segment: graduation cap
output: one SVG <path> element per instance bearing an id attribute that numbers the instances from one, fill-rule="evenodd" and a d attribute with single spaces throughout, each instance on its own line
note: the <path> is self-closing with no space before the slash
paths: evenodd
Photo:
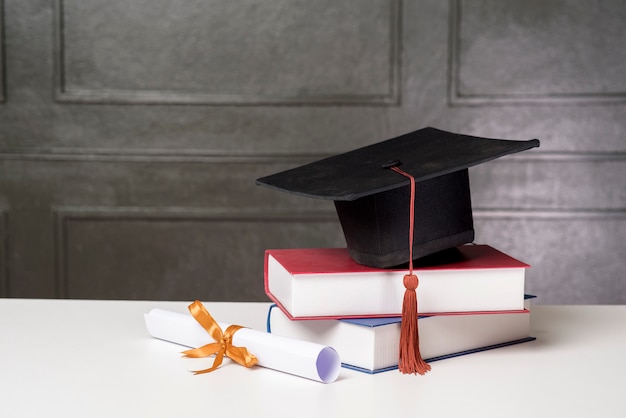
<path id="1" fill-rule="evenodd" d="M 410 179 L 391 169 L 395 167 L 415 178 L 414 221 L 412 259 L 416 259 L 450 248 L 474 241 L 474 234 L 468 168 L 496 158 L 539 146 L 539 140 L 518 141 L 482 138 L 452 133 L 428 127 L 394 138 L 282 172 L 258 179 L 257 184 L 300 196 L 333 200 L 336 208 L 350 254 L 357 263 L 386 269 L 409 262 L 409 221 Z"/>
<path id="2" fill-rule="evenodd" d="M 432 128 L 425 128 L 404 135 L 262 178 L 256 180 L 258 184 L 297 195 L 334 201 L 350 254 L 357 263 L 383 268 L 409 263 L 409 272 L 404 277 L 405 292 L 403 301 L 398 368 L 403 373 L 426 373 L 431 368 L 420 356 L 417 314 L 417 288 L 419 281 L 413 270 L 413 260 L 473 241 L 474 235 L 468 168 L 496 158 L 540 146 L 538 140 L 518 141 L 482 138 L 452 133 Z"/>

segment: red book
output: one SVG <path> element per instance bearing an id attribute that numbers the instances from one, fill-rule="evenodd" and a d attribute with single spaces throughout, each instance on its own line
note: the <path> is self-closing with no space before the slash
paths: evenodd
<path id="1" fill-rule="evenodd" d="M 265 292 L 290 319 L 309 319 L 390 316 L 400 316 L 404 292 L 403 278 L 407 269 L 383 269 L 365 266 L 354 262 L 345 248 L 315 248 L 311 249 L 271 249 L 265 251 Z M 430 314 L 524 310 L 524 296 L 525 271 L 530 266 L 487 245 L 463 245 L 447 253 L 446 257 L 431 264 L 416 263 L 414 270 L 420 281 L 417 291 L 419 314 Z"/>

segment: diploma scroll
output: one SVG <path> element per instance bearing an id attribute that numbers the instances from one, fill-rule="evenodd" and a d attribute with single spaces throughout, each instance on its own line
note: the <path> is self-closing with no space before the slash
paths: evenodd
<path id="1" fill-rule="evenodd" d="M 247 328 L 241 328 L 234 333 L 232 342 L 234 346 L 246 347 L 258 360 L 257 365 L 326 383 L 333 383 L 338 376 L 341 364 L 338 354 L 333 348 L 305 341 L 282 337 L 272 334 Z M 213 338 L 207 332 L 191 315 L 156 308 L 144 315 L 146 326 L 149 333 L 153 337 L 188 347 L 197 348 L 214 342 Z M 223 331 L 230 325 L 219 323 Z"/>

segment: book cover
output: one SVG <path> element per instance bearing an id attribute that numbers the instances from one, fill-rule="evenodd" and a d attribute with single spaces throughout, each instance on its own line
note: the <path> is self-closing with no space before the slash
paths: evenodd
<path id="1" fill-rule="evenodd" d="M 385 269 L 370 267 L 356 263 L 350 256 L 346 248 L 313 248 L 309 249 L 271 249 L 265 251 L 265 292 L 290 319 L 308 319 L 385 316 L 400 316 L 404 293 L 403 278 L 407 271 L 403 268 Z M 463 245 L 436 257 L 416 262 L 414 270 L 420 280 L 417 291 L 419 313 L 429 314 L 524 310 L 524 295 L 525 271 L 530 266 L 488 245 Z"/>
<path id="2" fill-rule="evenodd" d="M 344 367 L 368 373 L 376 373 L 397 368 L 400 328 L 401 317 L 384 317 L 341 319 L 328 319 L 305 321 L 292 321 L 279 309 L 273 304 L 268 311 L 267 324 L 267 331 L 279 335 L 313 342 L 333 347 L 338 353 Z M 530 335 L 530 310 L 480 313 L 466 315 L 436 315 L 419 317 L 420 337 L 420 350 L 425 360 L 430 362 L 535 340 Z"/>

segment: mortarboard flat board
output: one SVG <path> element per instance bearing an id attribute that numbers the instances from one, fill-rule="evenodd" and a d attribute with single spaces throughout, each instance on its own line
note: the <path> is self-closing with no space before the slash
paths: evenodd
<path id="1" fill-rule="evenodd" d="M 410 180 L 389 168 L 397 166 L 415 178 L 413 257 L 415 259 L 474 241 L 474 234 L 468 168 L 497 158 L 539 146 L 539 140 L 518 141 L 482 138 L 452 133 L 428 127 L 400 136 L 265 177 L 257 179 L 257 184 L 297 195 L 334 201 L 350 254 L 360 264 L 383 268 L 397 266 L 409 262 L 409 220 Z"/>

